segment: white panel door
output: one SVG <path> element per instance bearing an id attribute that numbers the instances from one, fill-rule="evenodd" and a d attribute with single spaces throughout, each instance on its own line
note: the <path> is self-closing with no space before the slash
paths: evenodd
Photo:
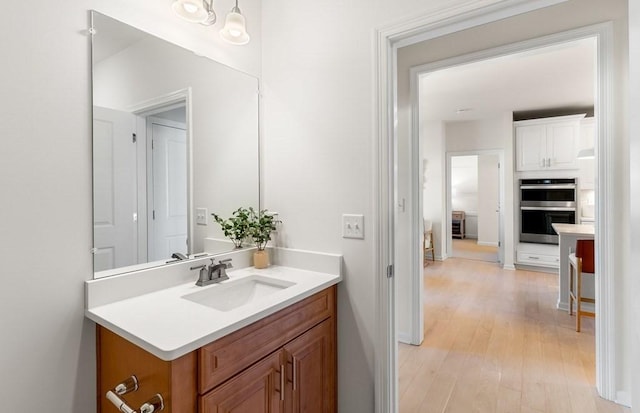
<path id="1" fill-rule="evenodd" d="M 545 169 L 546 125 L 526 125 L 516 127 L 516 167 L 518 171 L 527 171 Z"/>
<path id="2" fill-rule="evenodd" d="M 499 159 L 498 155 L 490 154 L 485 155 L 479 155 L 478 161 L 478 243 L 482 245 L 498 245 L 499 237 L 499 219 L 500 197 L 500 182 Z"/>
<path id="3" fill-rule="evenodd" d="M 152 123 L 149 128 L 152 141 L 152 189 L 151 222 L 149 226 L 149 261 L 168 259 L 174 252 L 188 253 L 187 241 L 187 150 L 186 129 L 168 125 L 173 123 L 159 120 L 147 120 Z"/>
<path id="4" fill-rule="evenodd" d="M 135 129 L 135 116 L 129 113 L 94 106 L 93 141 L 94 229 L 94 272 L 130 265 L 137 263 L 137 225 L 133 218 L 137 210 L 136 185 L 136 145 L 132 140 Z"/>
<path id="5" fill-rule="evenodd" d="M 578 121 L 568 121 L 551 124 L 547 126 L 547 156 L 549 160 L 548 169 L 578 169 L 577 158 L 577 144 L 579 136 L 579 125 Z"/>

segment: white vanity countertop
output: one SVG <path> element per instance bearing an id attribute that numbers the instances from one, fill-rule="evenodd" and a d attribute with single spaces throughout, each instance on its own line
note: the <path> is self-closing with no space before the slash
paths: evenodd
<path id="1" fill-rule="evenodd" d="M 195 280 L 157 291 L 93 307 L 89 305 L 85 312 L 88 318 L 116 333 L 161 359 L 167 361 L 176 359 L 211 342 L 342 281 L 341 275 L 304 270 L 285 266 L 273 265 L 265 269 L 244 268 L 227 272 L 230 280 L 204 287 L 195 286 Z M 212 288 L 219 288 L 224 284 L 253 274 L 296 283 L 289 287 L 275 292 L 268 296 L 232 310 L 224 312 L 181 298 L 188 294 Z"/>

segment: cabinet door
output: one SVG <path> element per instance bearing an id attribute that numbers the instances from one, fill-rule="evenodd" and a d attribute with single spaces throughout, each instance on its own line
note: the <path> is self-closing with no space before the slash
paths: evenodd
<path id="1" fill-rule="evenodd" d="M 547 156 L 549 160 L 548 169 L 578 169 L 577 160 L 577 145 L 579 130 L 579 123 L 575 121 L 553 123 L 547 126 Z"/>
<path id="2" fill-rule="evenodd" d="M 516 127 L 516 167 L 518 171 L 528 171 L 545 169 L 546 153 L 546 125 L 526 125 Z"/>
<path id="3" fill-rule="evenodd" d="M 284 346 L 284 352 L 287 362 L 287 378 L 288 382 L 286 400 L 286 412 L 299 413 L 333 413 L 337 411 L 336 402 L 336 383 L 335 379 L 336 365 L 335 336 L 335 325 L 332 318 L 321 323 L 301 336 Z"/>
<path id="4" fill-rule="evenodd" d="M 282 351 L 277 351 L 235 376 L 225 383 L 217 387 L 199 398 L 199 413 L 278 413 L 283 412 L 284 403 L 281 396 L 281 373 L 283 366 L 283 355 Z"/>

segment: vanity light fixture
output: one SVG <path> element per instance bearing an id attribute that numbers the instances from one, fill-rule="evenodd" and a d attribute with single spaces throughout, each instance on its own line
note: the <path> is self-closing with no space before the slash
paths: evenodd
<path id="1" fill-rule="evenodd" d="M 199 23 L 207 26 L 212 25 L 216 22 L 217 17 L 213 8 L 213 0 L 175 0 L 172 4 L 172 8 L 176 14 L 185 20 L 194 23 Z"/>
<path id="2" fill-rule="evenodd" d="M 238 0 L 236 0 L 235 5 L 227 15 L 225 20 L 225 24 L 222 30 L 220 30 L 220 34 L 223 40 L 235 45 L 243 45 L 249 43 L 250 37 L 246 30 L 246 22 L 238 6 Z"/>

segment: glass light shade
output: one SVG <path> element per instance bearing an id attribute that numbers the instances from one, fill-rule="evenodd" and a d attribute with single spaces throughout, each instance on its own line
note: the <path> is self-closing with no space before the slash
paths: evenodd
<path id="1" fill-rule="evenodd" d="M 203 6 L 202 0 L 175 0 L 172 4 L 172 8 L 176 14 L 185 20 L 194 23 L 201 23 L 205 22 L 209 18 L 209 14 Z"/>
<path id="2" fill-rule="evenodd" d="M 226 41 L 232 44 L 239 45 L 243 45 L 249 43 L 250 37 L 246 31 L 246 24 L 244 16 L 240 12 L 239 8 L 234 7 L 226 17 L 224 26 L 220 33 L 221 37 Z"/>

